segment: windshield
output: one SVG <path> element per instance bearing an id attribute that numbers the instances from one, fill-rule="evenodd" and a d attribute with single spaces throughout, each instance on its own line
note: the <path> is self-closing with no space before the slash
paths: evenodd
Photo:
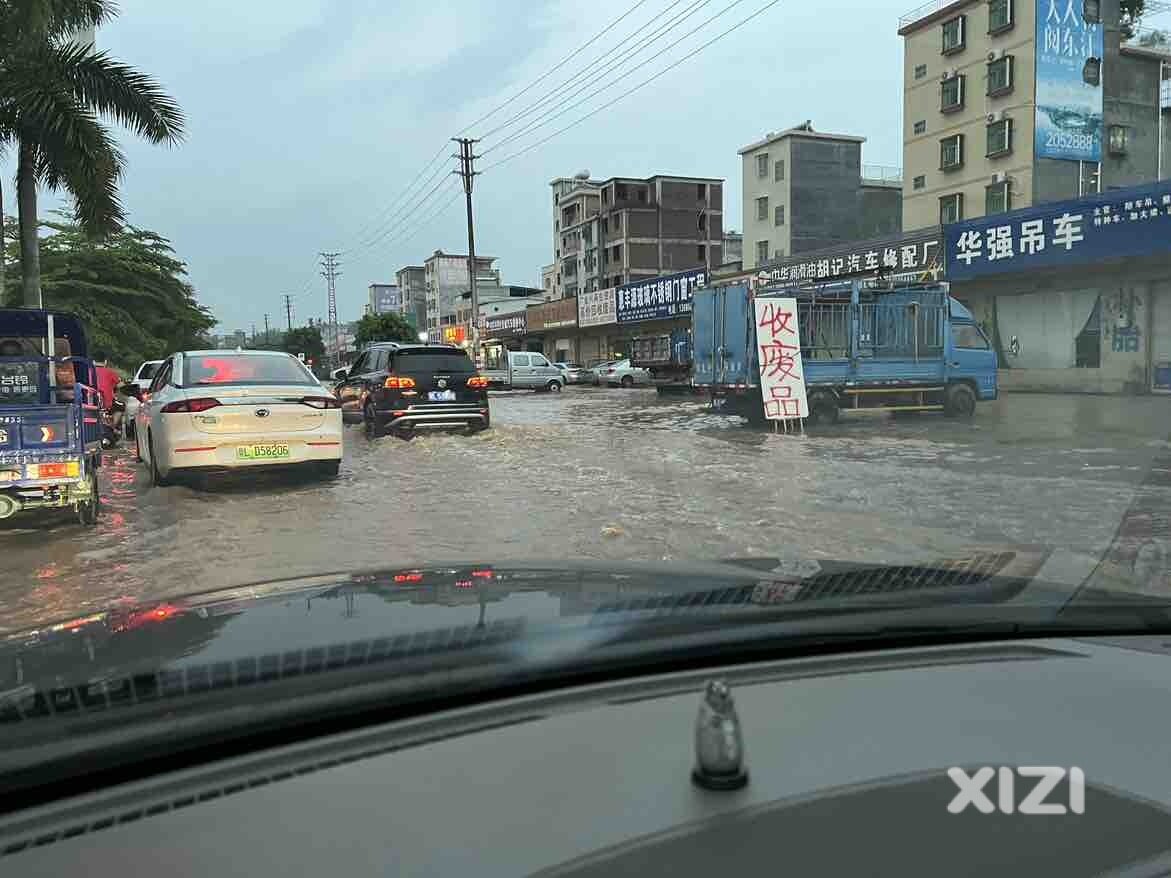
<path id="1" fill-rule="evenodd" d="M 395 370 L 406 372 L 457 372 L 461 373 L 474 371 L 474 367 L 468 355 L 461 351 L 448 351 L 432 352 L 425 350 L 415 350 L 408 349 L 395 352 L 393 361 Z"/>
<path id="2" fill-rule="evenodd" d="M 290 357 L 220 354 L 187 356 L 183 361 L 184 372 L 182 381 L 185 386 L 200 385 L 232 385 L 255 384 L 292 385 L 314 384 L 315 380 L 298 361 Z"/>
<path id="3" fill-rule="evenodd" d="M 220 662 L 305 668 L 319 653 L 402 658 L 452 675 L 426 684 L 443 694 L 500 628 L 515 636 L 476 669 L 554 668 L 567 679 L 605 652 L 592 627 L 617 626 L 645 669 L 693 644 L 703 669 L 711 635 L 733 656 L 751 618 L 761 619 L 762 656 L 816 617 L 827 644 L 884 626 L 866 616 L 883 600 L 942 643 L 975 629 L 1014 639 L 1039 635 L 1079 606 L 1078 624 L 1129 634 L 1120 607 L 1171 600 L 1171 0 L 834 0 L 816 4 L 770 0 L 645 0 L 401 3 L 252 0 L 237 4 L 0 0 L 0 755 L 8 702 L 36 687 L 87 686 Z M 137 713 L 112 711 L 66 727 L 79 747 Z M 258 670 L 239 691 L 246 706 L 282 689 Z M 38 354 L 49 331 L 63 337 L 50 366 Z M 327 675 L 314 684 L 342 700 L 349 690 Z M 101 381 L 71 351 L 118 373 Z M 409 688 L 393 661 L 374 671 Z"/>

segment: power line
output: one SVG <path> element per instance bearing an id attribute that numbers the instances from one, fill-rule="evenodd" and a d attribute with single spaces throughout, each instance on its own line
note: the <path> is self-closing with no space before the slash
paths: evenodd
<path id="1" fill-rule="evenodd" d="M 347 253 L 354 255 L 371 249 L 388 236 L 399 231 L 423 205 L 427 203 L 438 190 L 447 182 L 449 178 L 445 177 L 439 180 L 434 187 L 430 190 L 405 213 L 392 222 L 380 235 L 358 247 L 352 249 Z"/>
<path id="2" fill-rule="evenodd" d="M 607 90 L 634 73 L 633 69 L 621 74 L 573 103 L 554 113 L 546 111 L 540 119 L 515 132 L 485 151 L 485 155 L 494 151 L 536 129 L 544 127 L 573 109 L 586 103 L 594 97 Z M 659 51 L 667 52 L 730 11 L 745 0 L 735 0 L 668 45 Z M 555 110 L 571 98 L 580 93 L 587 86 L 583 86 L 549 110 Z M 705 4 L 711 0 L 699 0 Z"/>
<path id="3" fill-rule="evenodd" d="M 343 252 L 349 254 L 368 249 L 386 235 L 388 230 L 392 228 L 403 219 L 404 211 L 409 212 L 425 202 L 430 197 L 430 193 L 414 203 L 414 207 L 411 206 L 412 200 L 417 199 L 423 187 L 408 199 L 399 203 L 397 209 L 392 210 L 381 226 L 363 240 Z M 447 172 L 446 166 L 440 165 L 424 183 L 424 187 L 432 182 L 438 177 Z"/>
<path id="4" fill-rule="evenodd" d="M 585 121 L 644 87 L 698 54 L 713 44 L 779 3 L 781 0 L 773 0 L 732 26 L 701 45 L 688 55 L 682 57 L 656 73 L 579 118 L 538 141 L 486 167 L 484 171 L 493 169 L 526 154 Z"/>
<path id="5" fill-rule="evenodd" d="M 395 212 L 395 206 L 407 198 L 410 192 L 448 148 L 445 142 L 428 161 L 422 169 L 402 191 L 397 195 L 391 201 L 375 220 L 366 224 L 361 231 L 352 237 L 360 242 L 354 247 L 343 250 L 343 254 L 351 252 L 363 243 L 364 239 L 377 232 L 377 227 L 386 222 Z M 419 188 L 421 189 L 434 178 L 434 174 Z M 374 231 L 370 231 L 373 226 Z"/>
<path id="6" fill-rule="evenodd" d="M 583 77 L 596 72 L 595 76 L 583 84 L 582 89 L 633 55 L 647 48 L 680 20 L 694 13 L 698 7 L 705 5 L 712 0 L 697 0 L 673 18 L 662 25 L 639 45 L 621 55 L 599 72 L 593 68 L 646 28 L 656 23 L 657 19 L 650 20 L 613 46 L 583 69 L 554 88 L 544 96 L 482 135 L 485 140 L 514 122 L 537 111 L 540 107 L 557 98 L 558 94 L 578 81 Z M 684 0 L 675 0 L 658 14 L 662 16 Z"/>

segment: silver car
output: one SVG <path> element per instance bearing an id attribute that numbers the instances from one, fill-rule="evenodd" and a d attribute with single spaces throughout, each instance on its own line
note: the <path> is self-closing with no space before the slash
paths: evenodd
<path id="1" fill-rule="evenodd" d="M 583 382 L 589 370 L 579 364 L 563 362 L 557 362 L 553 364 L 561 373 L 565 380 L 565 384 L 578 384 Z"/>
<path id="2" fill-rule="evenodd" d="M 583 373 L 581 383 L 588 384 L 596 387 L 601 386 L 604 381 L 606 370 L 617 361 L 604 361 L 587 368 Z"/>
<path id="3" fill-rule="evenodd" d="M 636 386 L 645 386 L 651 383 L 650 373 L 646 369 L 632 366 L 629 359 L 617 361 L 608 365 L 602 370 L 604 379 L 608 386 L 629 388 Z"/>

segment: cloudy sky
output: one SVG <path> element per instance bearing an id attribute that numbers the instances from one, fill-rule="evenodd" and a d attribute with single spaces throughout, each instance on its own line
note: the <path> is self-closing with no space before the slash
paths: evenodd
<path id="1" fill-rule="evenodd" d="M 294 294 L 296 322 L 325 315 L 325 293 L 316 262 L 319 250 L 345 250 L 338 292 L 341 319 L 359 317 L 369 282 L 392 281 L 397 267 L 420 262 L 435 249 L 466 252 L 464 206 L 452 178 L 428 199 L 423 196 L 448 176 L 427 163 L 472 122 L 472 137 L 509 122 L 480 145 L 485 171 L 476 186 L 477 250 L 497 257 L 506 283 L 537 285 L 540 266 L 552 261 L 550 179 L 587 169 L 596 177 L 672 173 L 727 178 L 725 226 L 740 229 L 740 176 L 737 149 L 772 131 L 810 119 L 818 130 L 865 135 L 864 163 L 900 164 L 901 45 L 896 22 L 915 0 L 783 0 L 701 52 L 698 47 L 767 4 L 767 0 L 645 0 L 613 29 L 504 109 L 495 109 L 638 3 L 632 0 L 451 0 L 405 3 L 397 0 L 122 0 L 120 17 L 97 35 L 100 47 L 156 76 L 181 103 L 188 118 L 188 139 L 176 149 L 156 148 L 123 137 L 129 163 L 123 190 L 131 221 L 172 239 L 200 295 L 228 331 L 283 318 L 283 294 Z M 506 144 L 506 138 L 545 118 L 539 113 L 508 121 L 572 78 L 575 83 L 545 103 L 546 110 L 682 12 L 687 15 L 647 47 L 551 111 L 566 113 Z M 547 136 L 682 57 L 683 63 L 639 91 L 547 143 L 494 169 L 487 166 Z M 715 19 L 671 49 L 667 46 L 715 15 Z M 575 108 L 568 106 L 611 82 L 615 84 Z M 6 211 L 14 209 L 12 187 L 5 186 Z"/>

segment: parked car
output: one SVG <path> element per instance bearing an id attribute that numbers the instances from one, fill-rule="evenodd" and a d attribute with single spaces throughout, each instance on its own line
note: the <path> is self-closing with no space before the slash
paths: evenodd
<path id="1" fill-rule="evenodd" d="M 615 387 L 620 386 L 626 388 L 649 385 L 652 381 L 648 370 L 632 365 L 629 359 L 614 362 L 604 369 L 603 376 L 608 386 Z"/>
<path id="2" fill-rule="evenodd" d="M 562 372 L 541 353 L 521 351 L 506 351 L 508 362 L 502 362 L 481 371 L 481 375 L 488 380 L 489 387 L 503 389 L 530 389 L 557 392 L 561 391 L 567 382 Z"/>
<path id="3" fill-rule="evenodd" d="M 143 394 L 147 391 L 158 368 L 165 361 L 161 360 L 150 360 L 141 364 L 127 384 L 137 387 Z M 135 419 L 140 403 L 138 397 L 127 394 L 123 424 L 124 437 L 128 440 L 134 438 L 135 424 Z"/>
<path id="4" fill-rule="evenodd" d="M 574 363 L 558 362 L 553 365 L 561 372 L 566 384 L 577 384 L 583 382 L 583 377 L 587 371 L 583 366 Z"/>
<path id="5" fill-rule="evenodd" d="M 405 345 L 381 343 L 372 346 L 360 355 L 347 375 L 341 379 L 338 393 L 344 421 L 363 424 L 370 437 L 390 433 L 407 438 L 422 430 L 483 430 L 491 424 L 487 392 L 488 379 L 477 372 L 471 359 L 462 348 L 449 345 Z"/>
<path id="6" fill-rule="evenodd" d="M 177 475 L 199 471 L 221 471 L 265 466 L 311 469 L 331 478 L 338 474 L 342 457 L 342 421 L 339 403 L 295 356 L 282 352 L 251 350 L 209 350 L 178 353 L 162 362 L 136 414 L 136 456 L 147 463 L 154 486 L 168 486 Z"/>
<path id="7" fill-rule="evenodd" d="M 606 369 L 612 365 L 615 361 L 610 360 L 599 362 L 586 369 L 582 379 L 582 383 L 587 383 L 597 387 L 602 385 Z"/>

